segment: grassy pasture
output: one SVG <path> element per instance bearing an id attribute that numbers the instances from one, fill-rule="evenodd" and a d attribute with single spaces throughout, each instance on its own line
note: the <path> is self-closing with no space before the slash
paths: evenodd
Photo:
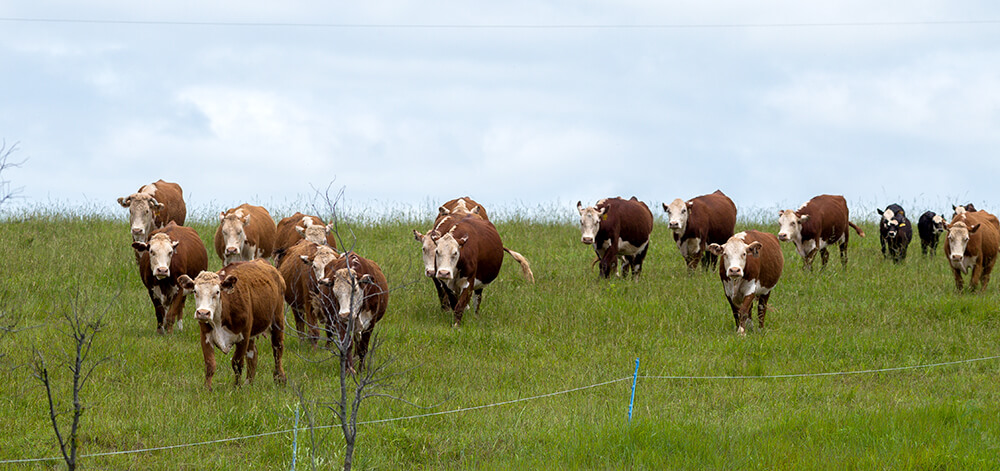
<path id="1" fill-rule="evenodd" d="M 808 273 L 790 245 L 785 244 L 786 270 L 773 294 L 766 328 L 739 339 L 716 273 L 698 272 L 689 277 L 664 225 L 657 224 L 641 281 L 598 280 L 591 250 L 580 243 L 575 225 L 513 221 L 496 224 L 507 246 L 524 254 L 532 263 L 538 283 L 529 285 L 509 257 L 498 280 L 486 289 L 481 313 L 467 313 L 462 328 L 452 329 L 450 314 L 441 313 L 431 283 L 422 277 L 418 245 L 409 233 L 430 224 L 386 221 L 355 227 L 358 252 L 380 263 L 395 290 L 379 330 L 400 371 L 411 367 L 401 396 L 430 410 L 378 398 L 365 402 L 359 421 L 386 419 L 503 402 L 616 380 L 623 381 L 559 395 L 465 412 L 360 426 L 355 464 L 363 469 L 778 469 L 800 468 L 983 469 L 1000 467 L 999 360 L 872 374 L 771 379 L 639 379 L 633 422 L 625 424 L 634 358 L 641 358 L 640 376 L 767 375 L 865 370 L 997 356 L 999 335 L 997 281 L 982 295 L 956 293 L 943 254 L 923 259 L 915 241 L 905 265 L 882 261 L 875 226 L 864 225 L 868 238 L 852 237 L 849 267 L 842 269 L 835 250 L 827 270 Z M 0 224 L 0 302 L 19 317 L 20 331 L 0 338 L 5 368 L 0 369 L 0 460 L 59 456 L 41 387 L 24 366 L 34 346 L 56 359 L 68 344 L 57 312 L 75 298 L 90 311 L 107 310 L 108 328 L 97 339 L 95 355 L 113 358 L 97 370 L 83 394 L 82 455 L 216 440 L 290 429 L 298 397 L 270 381 L 272 361 L 267 342 L 259 342 L 261 372 L 254 384 L 234 390 L 227 357 L 220 354 L 214 392 L 203 390 L 203 366 L 189 299 L 183 332 L 157 337 L 151 305 L 136 271 L 126 221 L 84 216 L 16 217 Z M 292 456 L 291 433 L 144 453 L 82 458 L 83 467 L 94 469 L 288 469 Z M 290 384 L 300 384 L 312 399 L 332 400 L 336 383 L 335 365 L 291 336 L 286 337 L 285 366 Z M 316 436 L 323 468 L 338 467 L 343 456 L 339 429 L 321 429 Z M 299 434 L 299 468 L 306 466 L 311 441 L 305 432 Z M 196 222 L 195 227 L 210 247 L 215 224 Z M 737 227 L 775 231 L 777 227 L 741 222 Z M 18 466 L 62 468 L 59 460 Z M 332 414 L 320 411 L 319 425 L 332 424 Z M 60 368 L 55 379 L 66 386 L 70 376 Z M 210 250 L 210 270 L 222 265 Z M 70 407 L 64 388 L 62 406 Z"/>

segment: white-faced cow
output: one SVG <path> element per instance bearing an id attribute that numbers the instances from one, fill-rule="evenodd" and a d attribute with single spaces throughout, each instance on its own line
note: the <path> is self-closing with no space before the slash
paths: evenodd
<path id="1" fill-rule="evenodd" d="M 186 295 L 176 282 L 181 275 L 193 277 L 207 268 L 207 251 L 200 237 L 194 229 L 178 225 L 172 221 L 167 226 L 153 231 L 148 242 L 133 242 L 132 246 L 139 255 L 139 268 L 141 279 L 148 292 L 154 308 L 157 325 L 157 334 L 171 334 L 175 321 L 178 329 L 182 328 L 183 312 Z"/>
<path id="2" fill-rule="evenodd" d="M 363 369 L 371 335 L 376 324 L 384 315 L 388 306 L 389 294 L 387 281 L 378 264 L 353 252 L 349 252 L 326 266 L 324 275 L 320 282 L 319 292 L 314 298 L 314 309 L 326 320 L 328 339 L 332 335 L 331 326 L 336 329 L 339 341 L 343 345 L 350 340 L 350 354 L 348 358 L 349 370 L 354 371 L 354 354 L 356 353 Z M 348 333 L 350 328 L 354 328 L 350 338 Z"/>
<path id="3" fill-rule="evenodd" d="M 276 254 L 293 246 L 304 239 L 319 245 L 328 245 L 336 249 L 335 235 L 331 233 L 331 227 L 327 226 L 319 217 L 297 212 L 293 215 L 281 219 L 276 225 L 276 236 L 272 251 Z"/>
<path id="4" fill-rule="evenodd" d="M 829 258 L 828 245 L 839 245 L 842 264 L 846 267 L 848 259 L 847 253 L 849 234 L 847 230 L 849 225 L 861 237 L 865 236 L 864 232 L 856 225 L 848 220 L 849 212 L 844 197 L 839 195 L 821 195 L 813 198 L 797 210 L 779 210 L 779 225 L 778 240 L 783 241 L 791 241 L 804 261 L 804 268 L 811 269 L 813 260 L 817 252 L 821 253 L 822 267 L 826 266 Z"/>
<path id="5" fill-rule="evenodd" d="M 249 262 L 239 262 L 228 265 L 218 272 L 203 271 L 194 279 L 182 274 L 177 283 L 188 293 L 193 292 L 196 300 L 195 319 L 199 322 L 201 330 L 200 340 L 205 366 L 205 386 L 210 390 L 216 368 L 215 347 L 227 355 L 234 345 L 235 350 L 231 364 L 234 372 L 234 385 L 240 386 L 244 361 L 248 363 L 247 376 L 248 382 L 252 383 L 255 378 L 258 356 L 254 338 L 269 330 L 274 363 L 273 378 L 279 384 L 284 384 L 286 377 L 282 364 L 284 333 L 283 287 L 284 283 L 278 270 L 262 259 Z"/>
<path id="6" fill-rule="evenodd" d="M 619 197 L 600 199 L 595 206 L 583 207 L 582 202 L 578 201 L 577 208 L 580 215 L 581 239 L 582 244 L 592 245 L 595 251 L 600 270 L 600 276 L 606 278 L 616 271 L 618 259 L 622 258 L 622 276 L 631 275 L 634 279 L 640 276 L 644 259 L 648 251 L 651 232 L 653 228 L 653 217 L 646 204 L 633 197 L 627 201 Z"/>
<path id="7" fill-rule="evenodd" d="M 995 263 L 1000 242 L 1000 222 L 997 217 L 985 211 L 968 211 L 955 217 L 950 224 L 946 225 L 947 231 L 947 257 L 954 276 L 956 290 L 963 290 L 963 276 L 971 270 L 970 289 L 975 290 L 978 284 L 980 290 L 985 290 L 990 278 L 991 272 Z"/>
<path id="8" fill-rule="evenodd" d="M 530 281 L 534 280 L 528 261 L 519 253 L 505 248 L 495 227 L 488 221 L 476 217 L 466 216 L 438 239 L 435 246 L 435 257 L 436 277 L 456 299 L 452 307 L 455 327 L 460 325 L 463 313 L 474 296 L 475 312 L 478 313 L 481 302 L 483 288 L 497 277 L 503 261 L 504 251 L 509 254 L 521 265 L 523 275 Z"/>
<path id="9" fill-rule="evenodd" d="M 941 233 L 945 231 L 945 221 L 943 217 L 931 211 L 927 211 L 920 216 L 917 224 L 918 232 L 921 242 L 922 255 L 935 255 Z"/>
<path id="10" fill-rule="evenodd" d="M 880 240 L 882 252 L 884 257 L 891 258 L 895 263 L 899 263 L 906 259 L 907 250 L 912 238 L 912 227 L 902 207 L 896 203 L 888 206 L 885 210 L 876 209 L 876 214 L 881 215 L 880 224 Z"/>
<path id="11" fill-rule="evenodd" d="M 952 218 L 953 219 L 962 214 L 966 212 L 976 212 L 977 210 L 972 202 L 964 205 L 952 205 L 953 209 L 953 213 Z"/>
<path id="12" fill-rule="evenodd" d="M 719 190 L 710 194 L 699 196 L 686 201 L 677 198 L 669 204 L 663 203 L 663 209 L 668 215 L 670 230 L 681 254 L 690 270 L 695 269 L 700 261 L 706 270 L 715 265 L 717 257 L 704 249 L 710 244 L 724 244 L 734 233 L 737 214 L 737 209 L 732 200 Z"/>
<path id="13" fill-rule="evenodd" d="M 319 322 L 313 309 L 312 302 L 313 295 L 318 292 L 318 280 L 323 278 L 326 265 L 338 259 L 340 255 L 332 247 L 325 245 L 319 245 L 307 240 L 302 240 L 284 252 L 278 263 L 278 269 L 285 283 L 284 298 L 292 310 L 294 315 L 296 330 L 300 340 L 308 341 L 312 346 L 316 346 L 319 336 Z"/>
<path id="14" fill-rule="evenodd" d="M 719 274 L 737 326 L 737 332 L 741 335 L 745 335 L 747 325 L 751 318 L 752 303 L 757 299 L 758 305 L 758 326 L 763 329 L 769 296 L 779 279 L 783 269 L 784 258 L 776 236 L 771 234 L 753 230 L 735 234 L 723 245 L 712 243 L 707 249 L 722 259 L 719 265 Z"/>
<path id="15" fill-rule="evenodd" d="M 271 257 L 276 236 L 276 226 L 268 211 L 263 207 L 245 204 L 239 206 L 220 213 L 220 223 L 215 234 L 214 247 L 217 254 L 225 265 L 238 261 L 247 261 L 259 258 L 266 258 Z"/>
<path id="16" fill-rule="evenodd" d="M 146 242 L 154 230 L 165 226 L 171 221 L 183 226 L 186 218 L 186 208 L 181 187 L 177 183 L 166 182 L 162 180 L 140 187 L 138 191 L 126 197 L 120 197 L 117 201 L 121 206 L 130 209 L 130 218 L 131 234 L 134 242 Z"/>
<path id="17" fill-rule="evenodd" d="M 433 228 L 425 234 L 413 229 L 414 239 L 422 244 L 422 259 L 426 276 L 432 280 L 438 296 L 442 310 L 449 311 L 453 310 L 457 299 L 453 293 L 445 287 L 444 283 L 436 278 L 437 268 L 435 262 L 435 252 L 438 239 L 454 227 L 459 221 L 468 216 L 479 218 L 488 221 L 487 211 L 478 203 L 468 197 L 462 197 L 448 201 L 439 207 L 439 212 L 435 219 Z"/>

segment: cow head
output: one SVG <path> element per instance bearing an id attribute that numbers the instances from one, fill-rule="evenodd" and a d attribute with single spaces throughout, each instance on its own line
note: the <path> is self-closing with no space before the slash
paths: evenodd
<path id="1" fill-rule="evenodd" d="M 593 244 L 600 226 L 601 221 L 605 219 L 607 207 L 605 206 L 599 210 L 594 206 L 583 208 L 582 202 L 578 201 L 577 208 L 580 215 L 580 224 L 582 235 L 581 242 L 585 244 Z"/>
<path id="2" fill-rule="evenodd" d="M 325 275 L 327 265 L 339 259 L 340 257 L 337 251 L 326 245 L 319 245 L 315 254 L 311 257 L 303 255 L 300 256 L 304 263 L 311 266 L 314 275 L 316 280 L 322 280 Z"/>
<path id="3" fill-rule="evenodd" d="M 295 226 L 295 230 L 306 240 L 314 243 L 318 245 L 327 245 L 327 234 L 331 231 L 330 225 L 314 224 L 310 223 L 304 226 Z"/>
<path id="4" fill-rule="evenodd" d="M 333 272 L 332 276 L 323 279 L 321 283 L 332 288 L 332 293 L 339 318 L 346 321 L 351 317 L 357 318 L 364 300 L 364 285 L 374 283 L 374 278 L 369 274 L 359 275 L 354 268 L 340 268 Z"/>
<path id="5" fill-rule="evenodd" d="M 223 292 L 230 293 L 234 290 L 238 280 L 235 275 L 228 275 L 223 278 L 216 272 L 203 271 L 193 280 L 185 274 L 178 277 L 178 285 L 183 289 L 185 294 L 194 293 L 196 306 L 195 319 L 199 321 L 214 323 L 221 322 L 222 308 L 222 301 L 221 296 Z"/>
<path id="6" fill-rule="evenodd" d="M 758 240 L 748 244 L 745 241 L 746 232 L 742 232 L 729 238 L 725 244 L 721 245 L 715 243 L 708 245 L 708 250 L 715 255 L 719 256 L 721 266 L 725 268 L 727 276 L 731 278 L 739 278 L 743 277 L 746 264 L 747 256 L 758 257 L 760 249 L 762 245 Z"/>
<path id="7" fill-rule="evenodd" d="M 448 233 L 438 239 L 435 251 L 435 264 L 437 268 L 436 277 L 442 280 L 451 280 L 457 275 L 457 267 L 460 256 L 460 249 L 468 240 L 468 234 L 456 239 L 452 233 Z"/>
<path id="8" fill-rule="evenodd" d="M 881 215 L 880 227 L 886 229 L 886 234 L 887 238 L 891 239 L 896 237 L 901 223 L 897 218 L 899 216 L 903 216 L 903 212 L 899 212 L 897 213 L 888 208 L 884 210 L 876 210 L 877 213 Z"/>
<path id="9" fill-rule="evenodd" d="M 947 239 L 949 251 L 948 256 L 953 265 L 957 262 L 962 262 L 971 234 L 974 234 L 979 228 L 981 224 L 975 224 L 969 227 L 965 222 L 959 221 L 949 224 L 945 224 L 948 231 Z"/>
<path id="10" fill-rule="evenodd" d="M 153 276 L 159 279 L 163 279 L 170 276 L 170 266 L 174 253 L 179 241 L 173 241 L 166 233 L 157 233 L 151 237 L 148 243 L 138 242 L 133 242 L 132 246 L 137 252 L 149 251 L 149 258 L 150 266 Z"/>
<path id="11" fill-rule="evenodd" d="M 413 230 L 413 234 L 416 241 L 420 242 L 422 247 L 422 259 L 427 277 L 434 277 L 437 270 L 435 262 L 435 252 L 437 244 L 437 240 L 440 236 L 438 232 L 434 230 L 422 235 L 418 230 Z"/>
<path id="12" fill-rule="evenodd" d="M 152 231 L 156 229 L 156 217 L 165 206 L 156 200 L 152 195 L 145 193 L 135 193 L 127 197 L 118 198 L 118 202 L 121 206 L 129 209 L 130 217 L 131 234 L 134 242 L 146 242 L 147 238 Z"/>
<path id="13" fill-rule="evenodd" d="M 802 224 L 809 219 L 809 214 L 798 216 L 794 210 L 779 210 L 779 231 L 777 236 L 780 241 L 794 241 L 801 240 L 801 230 Z"/>
<path id="14" fill-rule="evenodd" d="M 228 214 L 224 212 L 220 213 L 221 231 L 224 243 L 224 264 L 228 264 L 239 259 L 239 254 L 243 253 L 246 240 L 245 228 L 250 222 L 250 214 L 244 214 L 242 210 L 238 210 Z"/>
<path id="15" fill-rule="evenodd" d="M 663 202 L 663 210 L 668 214 L 668 226 L 672 231 L 683 234 L 686 229 L 690 210 L 694 204 L 690 202 L 685 202 L 680 199 L 676 199 L 668 205 Z"/>
<path id="16" fill-rule="evenodd" d="M 932 226 L 932 230 L 935 235 L 945 231 L 945 223 L 944 219 L 941 215 L 935 214 L 931 217 Z"/>

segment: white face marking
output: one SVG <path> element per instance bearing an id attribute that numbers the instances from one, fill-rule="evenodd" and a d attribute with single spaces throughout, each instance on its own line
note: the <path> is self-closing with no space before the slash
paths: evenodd
<path id="1" fill-rule="evenodd" d="M 333 287 L 332 289 L 334 297 L 338 305 L 338 315 L 343 319 L 347 319 L 352 312 L 356 315 L 361 309 L 364 295 L 360 278 L 355 270 L 346 268 L 340 268 L 334 274 Z"/>
<path id="2" fill-rule="evenodd" d="M 195 320 L 207 322 L 214 324 L 221 323 L 221 280 L 217 273 L 203 271 L 195 278 L 194 283 L 195 307 L 196 305 Z"/>
<path id="3" fill-rule="evenodd" d="M 154 199 L 152 195 L 140 192 L 133 194 L 128 197 L 129 205 L 131 234 L 134 242 L 145 242 L 149 234 L 156 229 L 154 212 L 155 208 L 159 203 Z"/>
<path id="4" fill-rule="evenodd" d="M 676 199 L 667 206 L 666 211 L 668 215 L 670 229 L 675 232 L 681 234 L 686 230 L 686 226 L 688 219 L 688 207 L 687 203 L 680 199 Z"/>
<path id="5" fill-rule="evenodd" d="M 894 216 L 893 210 L 887 209 L 882 213 L 882 219 L 886 221 L 887 221 L 891 220 Z"/>
<path id="6" fill-rule="evenodd" d="M 148 244 L 150 266 L 153 276 L 162 279 L 170 276 L 170 266 L 175 247 L 178 245 L 179 241 L 172 241 L 168 235 L 163 233 L 158 233 L 151 238 Z"/>
<path id="7" fill-rule="evenodd" d="M 968 242 L 970 238 L 969 227 L 963 222 L 957 222 L 952 224 L 948 231 L 947 239 L 949 250 L 949 258 L 953 266 L 957 263 L 961 262 L 965 256 Z"/>
<path id="8" fill-rule="evenodd" d="M 447 280 L 453 278 L 457 273 L 457 265 L 460 255 L 460 245 L 450 232 L 443 236 L 437 241 L 437 245 L 435 249 L 435 263 L 437 268 L 436 277 L 443 280 Z"/>
<path id="9" fill-rule="evenodd" d="M 942 216 L 935 214 L 932 219 L 933 225 L 932 224 L 933 234 L 937 234 L 945 231 L 944 223 L 945 223 L 944 219 Z"/>
<path id="10" fill-rule="evenodd" d="M 584 208 L 578 202 L 578 211 L 580 214 L 581 242 L 585 244 L 593 244 L 600 226 L 600 221 L 606 210 L 598 211 L 595 206 Z"/>
<path id="11" fill-rule="evenodd" d="M 422 260 L 425 270 L 425 275 L 428 277 L 434 277 L 436 273 L 435 257 L 436 243 L 430 234 L 426 234 L 421 237 L 422 251 Z"/>
<path id="12" fill-rule="evenodd" d="M 801 221 L 799 216 L 793 210 L 783 210 L 779 217 L 779 226 L 778 239 L 781 241 L 793 241 L 797 245 L 801 243 Z"/>
<path id="13" fill-rule="evenodd" d="M 748 245 L 745 241 L 746 232 L 741 232 L 729 238 L 723 246 L 723 253 L 720 259 L 720 264 L 726 268 L 728 277 L 742 277 L 745 269 Z"/>
<path id="14" fill-rule="evenodd" d="M 246 241 L 245 226 L 249 221 L 249 215 L 244 216 L 242 210 L 237 211 L 220 217 L 224 244 L 225 263 L 227 264 L 237 260 L 246 260 L 240 257 L 249 251 L 244 246 Z"/>
<path id="15" fill-rule="evenodd" d="M 894 219 L 888 221 L 887 232 L 887 236 L 891 238 L 895 237 L 898 231 L 899 227 L 899 221 Z"/>
<path id="16" fill-rule="evenodd" d="M 326 226 L 317 224 L 306 226 L 303 232 L 303 236 L 305 240 L 315 243 L 315 244 L 323 246 L 327 244 L 327 238 L 326 238 L 328 231 Z"/>
<path id="17" fill-rule="evenodd" d="M 326 266 L 340 258 L 336 251 L 328 246 L 322 245 L 316 248 L 317 250 L 312 261 L 312 269 L 316 280 L 320 280 L 324 278 Z"/>

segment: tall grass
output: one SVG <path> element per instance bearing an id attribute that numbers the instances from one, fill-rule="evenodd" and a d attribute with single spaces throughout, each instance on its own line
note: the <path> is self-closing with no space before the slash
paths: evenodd
<path id="1" fill-rule="evenodd" d="M 356 224 L 357 251 L 380 264 L 395 289 L 378 331 L 410 381 L 399 394 L 415 404 L 437 405 L 429 410 L 375 398 L 364 403 L 361 422 L 497 403 L 630 377 L 636 356 L 645 376 L 764 375 L 862 370 L 970 359 L 998 355 L 997 283 L 981 294 L 956 293 L 943 255 L 923 259 L 916 241 L 905 264 L 882 261 L 875 226 L 863 226 L 869 238 L 852 237 L 849 267 L 841 268 L 835 252 L 827 270 L 806 273 L 792 247 L 785 245 L 785 273 L 773 293 L 766 327 L 739 338 L 716 273 L 688 274 L 665 226 L 657 225 L 641 281 L 598 279 L 591 249 L 580 244 L 578 228 L 555 220 L 535 222 L 513 218 L 497 224 L 506 246 L 529 257 L 538 283 L 528 284 L 508 259 L 498 280 L 486 288 L 480 314 L 466 313 L 461 329 L 453 329 L 422 270 L 410 229 L 426 229 L 430 222 L 403 218 Z M 361 468 L 396 469 L 560 469 L 1000 468 L 1000 394 L 996 390 L 999 360 L 940 367 L 873 374 L 776 379 L 682 380 L 639 378 L 633 423 L 626 425 L 630 381 L 486 409 L 361 426 L 354 463 Z M 232 389 L 228 357 L 221 357 L 215 392 L 202 388 L 203 366 L 189 300 L 183 332 L 157 337 L 152 307 L 138 277 L 125 221 L 96 217 L 50 214 L 11 218 L 0 225 L 0 296 L 19 313 L 19 332 L 0 338 L 6 366 L 25 364 L 32 346 L 57 354 L 64 345 L 56 309 L 77 293 L 84 293 L 96 310 L 111 302 L 109 325 L 94 347 L 116 360 L 98 370 L 84 393 L 82 455 L 217 440 L 291 428 L 297 399 L 291 388 L 276 387 L 265 373 L 253 385 Z M 291 464 L 291 433 L 191 447 L 80 459 L 83 467 L 119 469 L 283 469 Z M 0 460 L 58 456 L 41 389 L 24 368 L 4 369 L 0 376 Z M 302 385 L 311 398 L 333 398 L 337 366 L 287 334 L 285 364 L 290 383 Z M 325 466 L 338 466 L 342 445 L 338 429 L 322 429 L 318 435 Z M 204 218 L 193 224 L 209 246 L 216 227 Z M 260 348 L 262 372 L 270 369 L 270 349 Z M 306 459 L 309 442 L 300 433 L 298 460 Z M 757 222 L 738 226 L 775 232 L 775 226 Z M 222 264 L 210 253 L 210 270 Z M 324 414 L 322 425 L 332 425 L 332 414 Z"/>

